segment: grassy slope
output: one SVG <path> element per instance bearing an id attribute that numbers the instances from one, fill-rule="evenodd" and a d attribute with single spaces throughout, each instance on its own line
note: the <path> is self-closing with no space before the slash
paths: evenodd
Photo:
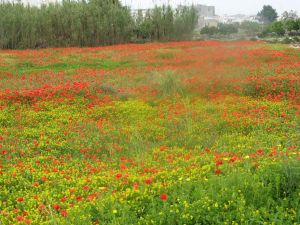
<path id="1" fill-rule="evenodd" d="M 252 42 L 180 42 L 163 44 L 129 45 L 89 49 L 51 49 L 35 51 L 1 51 L 0 122 L 0 221 L 4 224 L 206 224 L 299 224 L 300 220 L 299 113 L 299 53 L 282 45 L 270 45 Z"/>

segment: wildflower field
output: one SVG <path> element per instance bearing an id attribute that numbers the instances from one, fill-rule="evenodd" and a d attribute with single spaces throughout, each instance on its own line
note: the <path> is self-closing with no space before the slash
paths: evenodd
<path id="1" fill-rule="evenodd" d="M 140 45 L 133 44 L 91 48 L 65 48 L 33 50 L 0 50 L 0 224 L 54 224 L 206 224 L 300 224 L 300 51 L 284 45 L 273 45 L 260 42 L 240 41 L 232 42 L 195 41 L 191 42 L 156 43 Z"/>

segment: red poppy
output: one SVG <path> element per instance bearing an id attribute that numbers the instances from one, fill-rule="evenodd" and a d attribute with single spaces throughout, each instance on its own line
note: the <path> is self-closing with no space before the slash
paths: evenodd
<path id="1" fill-rule="evenodd" d="M 160 197 L 161 200 L 166 201 L 168 199 L 168 195 L 166 194 L 161 194 Z"/>
<path id="2" fill-rule="evenodd" d="M 89 190 L 89 187 L 85 185 L 83 188 L 83 190 Z"/>
<path id="3" fill-rule="evenodd" d="M 52 208 L 58 210 L 61 208 L 60 206 L 56 204 L 57 205 L 53 205 Z"/>
<path id="4" fill-rule="evenodd" d="M 97 193 L 95 193 L 90 195 L 86 198 L 89 200 L 90 201 L 94 200 L 97 196 Z"/>
<path id="5" fill-rule="evenodd" d="M 46 181 L 48 181 L 48 178 L 46 177 L 42 177 L 41 180 L 45 182 Z"/>
<path id="6" fill-rule="evenodd" d="M 21 222 L 22 220 L 23 222 L 24 218 L 23 216 L 18 216 L 17 215 L 16 220 Z"/>
<path id="7" fill-rule="evenodd" d="M 220 169 L 216 169 L 215 172 L 216 175 L 218 175 L 222 172 L 221 171 Z"/>
<path id="8" fill-rule="evenodd" d="M 24 222 L 26 224 L 31 224 L 31 220 L 29 219 L 25 219 Z"/>
<path id="9" fill-rule="evenodd" d="M 118 179 L 122 178 L 122 174 L 117 174 L 116 177 L 116 179 Z"/>
<path id="10" fill-rule="evenodd" d="M 139 186 L 139 183 L 135 182 L 136 183 L 133 183 L 134 190 L 138 190 Z"/>
<path id="11" fill-rule="evenodd" d="M 40 204 L 39 207 L 40 210 L 42 210 L 46 208 L 47 207 L 43 204 Z"/>
<path id="12" fill-rule="evenodd" d="M 68 216 L 68 214 L 66 210 L 62 210 L 60 211 L 61 215 L 61 216 L 66 217 Z"/>
<path id="13" fill-rule="evenodd" d="M 22 197 L 20 197 L 16 200 L 19 202 L 23 202 L 24 200 L 24 198 Z"/>
<path id="14" fill-rule="evenodd" d="M 65 202 L 67 199 L 67 198 L 63 196 L 61 199 L 61 202 Z"/>
<path id="15" fill-rule="evenodd" d="M 166 147 L 164 146 L 160 146 L 160 151 L 165 151 L 166 149 Z"/>
<path id="16" fill-rule="evenodd" d="M 76 200 L 79 201 L 83 200 L 83 197 L 82 196 L 78 196 L 77 195 Z"/>
<path id="17" fill-rule="evenodd" d="M 219 160 L 216 161 L 216 165 L 218 166 L 223 164 L 223 161 L 219 159 Z"/>
<path id="18" fill-rule="evenodd" d="M 15 209 L 14 208 L 13 213 L 18 213 L 19 211 L 19 209 Z"/>
<path id="19" fill-rule="evenodd" d="M 150 185 L 153 181 L 153 179 L 151 178 L 147 179 L 144 181 L 145 184 Z"/>
<path id="20" fill-rule="evenodd" d="M 234 163 L 238 158 L 235 154 L 229 161 L 230 163 Z"/>

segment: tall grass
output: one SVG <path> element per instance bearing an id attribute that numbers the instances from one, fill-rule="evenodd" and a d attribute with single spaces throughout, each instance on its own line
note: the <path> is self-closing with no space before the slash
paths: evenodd
<path id="1" fill-rule="evenodd" d="M 84 1 L 64 0 L 59 3 L 38 6 L 25 5 L 20 2 L 4 2 L 0 3 L 0 48 L 8 49 L 25 48 L 57 47 L 80 46 L 90 46 L 109 45 L 134 41 L 169 40 L 175 40 L 189 37 L 191 34 L 196 24 L 197 16 L 194 9 L 190 7 L 186 7 L 176 11 L 169 6 L 156 7 L 153 9 L 149 9 L 145 15 L 140 12 L 136 14 L 132 13 L 130 8 L 122 6 L 119 0 L 94 0 Z"/>

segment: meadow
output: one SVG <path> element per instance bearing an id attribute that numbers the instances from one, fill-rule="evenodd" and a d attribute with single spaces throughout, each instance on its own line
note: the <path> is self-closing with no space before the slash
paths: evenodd
<path id="1" fill-rule="evenodd" d="M 246 41 L 223 42 L 211 41 L 189 41 L 181 42 L 118 45 L 107 47 L 79 48 L 57 48 L 34 50 L 0 50 L 0 225 L 14 224 L 76 224 L 226 224 L 300 224 L 300 51 L 285 45 Z"/>

